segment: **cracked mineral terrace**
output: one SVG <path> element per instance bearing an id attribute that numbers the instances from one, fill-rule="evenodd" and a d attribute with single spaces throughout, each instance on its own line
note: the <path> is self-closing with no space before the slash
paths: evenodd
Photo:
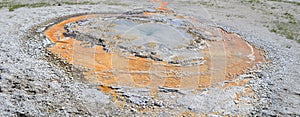
<path id="1" fill-rule="evenodd" d="M 44 33 L 53 44 L 47 50 L 71 64 L 88 69 L 84 73 L 84 78 L 89 81 L 98 83 L 102 86 L 117 87 L 115 86 L 138 87 L 145 87 L 153 89 L 157 89 L 162 87 L 166 88 L 189 89 L 199 89 L 206 88 L 227 80 L 233 80 L 239 75 L 245 73 L 259 63 L 264 62 L 264 52 L 255 48 L 242 39 L 239 35 L 233 33 L 227 32 L 220 28 L 207 25 L 186 16 L 179 16 L 173 13 L 160 12 L 156 11 L 133 11 L 121 14 L 87 14 L 68 18 L 47 28 Z"/>

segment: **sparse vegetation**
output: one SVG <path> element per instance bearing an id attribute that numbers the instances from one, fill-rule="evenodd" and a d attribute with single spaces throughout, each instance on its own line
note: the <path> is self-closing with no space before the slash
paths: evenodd
<path id="1" fill-rule="evenodd" d="M 88 1 L 80 2 L 75 2 L 69 1 L 67 2 L 62 2 L 62 4 L 72 5 L 76 5 L 87 4 L 94 4 Z"/>
<path id="2" fill-rule="evenodd" d="M 10 11 L 14 11 L 14 10 L 19 8 L 27 6 L 24 4 L 14 4 L 16 5 L 9 6 L 8 9 Z"/>
<path id="3" fill-rule="evenodd" d="M 270 22 L 269 20 L 269 25 L 263 25 L 268 28 L 269 28 L 270 32 L 273 32 L 281 35 L 289 39 L 296 40 L 299 44 L 300 42 L 300 27 L 299 29 L 300 24 L 300 20 L 296 18 L 300 17 L 295 13 L 298 13 L 292 10 L 288 10 L 284 9 L 286 11 L 282 11 L 281 13 L 276 12 L 276 10 L 283 9 L 275 5 L 275 6 L 272 4 L 266 4 L 266 2 L 277 2 L 288 3 L 298 5 L 300 5 L 300 2 L 293 2 L 285 0 L 266 0 L 268 1 L 260 0 L 245 0 L 240 2 L 244 3 L 245 5 L 249 5 L 252 9 L 253 10 L 261 11 L 264 15 L 269 16 L 271 15 L 272 16 L 276 18 L 274 21 L 272 18 Z M 273 10 L 276 9 L 275 11 Z"/>
<path id="4" fill-rule="evenodd" d="M 300 2 L 293 1 L 279 0 L 270 0 L 270 1 L 283 2 L 292 4 L 296 5 L 300 5 Z"/>
<path id="5" fill-rule="evenodd" d="M 117 2 L 108 1 L 110 2 L 104 2 L 104 4 L 109 5 L 123 6 L 129 6 L 129 4 Z"/>
<path id="6" fill-rule="evenodd" d="M 290 13 L 286 12 L 285 14 L 284 12 L 284 16 L 289 20 L 289 23 L 294 24 L 296 24 L 296 21 L 294 15 L 293 15 Z"/>
<path id="7" fill-rule="evenodd" d="M 51 4 L 42 2 L 40 3 L 31 4 L 28 6 L 34 8 L 38 7 L 42 7 L 50 5 Z"/>
<path id="8" fill-rule="evenodd" d="M 4 7 L 8 6 L 8 2 L 0 2 L 0 9 Z"/>
<path id="9" fill-rule="evenodd" d="M 23 7 L 27 7 L 31 8 L 42 7 L 50 5 L 51 4 L 41 2 L 41 3 L 26 4 L 17 4 L 9 5 L 8 10 L 10 11 L 14 11 L 16 9 Z"/>
<path id="10" fill-rule="evenodd" d="M 9 12 L 10 11 L 14 11 L 16 9 L 24 7 L 33 8 L 39 7 L 50 6 L 57 5 L 55 4 L 51 4 L 42 2 L 38 3 L 28 4 L 22 4 L 10 2 L 0 2 L 0 8 L 7 7 L 8 7 Z M 75 5 L 92 4 L 97 4 L 89 1 L 79 2 L 68 1 L 66 2 L 57 2 L 57 4 Z M 108 2 L 103 2 L 103 4 L 110 5 L 125 6 L 129 6 L 129 4 L 117 2 L 107 1 Z"/>
<path id="11" fill-rule="evenodd" d="M 24 4 L 17 4 L 15 5 L 9 6 L 8 9 L 10 11 L 14 11 L 14 10 L 19 8 L 27 6 Z"/>
<path id="12" fill-rule="evenodd" d="M 219 5 L 214 1 L 192 1 L 194 2 L 190 1 L 180 1 L 180 3 L 187 5 L 192 5 L 190 4 L 195 5 L 199 5 L 200 6 L 201 5 L 210 7 L 223 8 L 225 7 Z"/>
<path id="13" fill-rule="evenodd" d="M 58 4 L 74 5 L 89 4 L 96 4 L 88 1 L 82 2 L 74 2 L 68 1 L 70 2 L 58 2 L 55 4 L 53 4 L 42 2 L 30 4 L 23 4 L 11 2 L 0 2 L 0 8 L 7 7 L 8 7 L 9 12 L 10 11 L 14 11 L 16 9 L 24 7 L 32 8 L 41 7 L 48 6 L 52 6 Z"/>
<path id="14" fill-rule="evenodd" d="M 277 33 L 286 37 L 286 38 L 296 40 L 299 44 L 300 42 L 300 28 L 299 30 L 300 23 L 299 23 L 300 21 L 296 20 L 295 16 L 292 13 L 286 12 L 280 17 L 286 19 L 289 21 L 274 21 L 273 23 L 274 25 L 270 31 L 276 33 Z"/>
<path id="15" fill-rule="evenodd" d="M 248 0 L 248 2 L 253 3 L 260 3 L 262 1 L 258 0 Z"/>
<path id="16" fill-rule="evenodd" d="M 279 22 L 278 21 L 274 22 L 275 26 L 273 26 L 273 28 L 269 31 L 276 33 L 277 33 L 286 37 L 286 38 L 296 40 L 299 44 L 300 42 L 300 29 L 298 29 L 296 24 L 294 24 L 287 22 Z"/>

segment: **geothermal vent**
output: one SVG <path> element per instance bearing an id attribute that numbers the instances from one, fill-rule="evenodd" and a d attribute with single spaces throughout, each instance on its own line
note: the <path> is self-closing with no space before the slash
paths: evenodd
<path id="1" fill-rule="evenodd" d="M 97 83 L 102 86 L 106 86 L 111 87 L 115 86 L 120 87 L 143 87 L 154 89 L 163 87 L 167 88 L 186 89 L 198 89 L 205 88 L 226 80 L 231 80 L 235 78 L 260 62 L 264 62 L 263 52 L 255 48 L 242 39 L 239 35 L 225 31 L 221 28 L 209 25 L 201 22 L 190 17 L 182 16 L 161 11 L 133 11 L 121 14 L 86 14 L 69 17 L 48 27 L 44 32 L 48 40 L 52 41 L 52 45 L 47 48 L 49 52 L 74 66 L 87 69 L 83 73 L 85 79 L 91 82 Z"/>

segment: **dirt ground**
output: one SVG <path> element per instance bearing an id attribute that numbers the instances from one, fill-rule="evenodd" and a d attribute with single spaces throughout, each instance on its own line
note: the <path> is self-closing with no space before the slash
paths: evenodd
<path id="1" fill-rule="evenodd" d="M 70 17 L 77 14 L 90 13 L 123 13 L 135 10 L 154 10 L 161 6 L 159 0 L 95 0 L 89 1 L 79 0 L 75 1 L 61 0 L 50 1 L 34 0 L 0 0 L 0 108 L 0 116 L 133 116 L 224 116 L 228 115 L 237 116 L 300 116 L 300 23 L 300 0 L 203 0 L 168 0 L 167 8 L 179 15 L 190 17 L 215 27 L 219 27 L 229 32 L 236 33 L 255 47 L 265 51 L 266 62 L 245 74 L 241 74 L 235 81 L 247 81 L 241 85 L 237 84 L 231 86 L 229 81 L 219 82 L 230 86 L 223 85 L 220 87 L 214 86 L 202 88 L 198 90 L 183 90 L 170 88 L 158 88 L 158 93 L 152 94 L 150 89 L 141 87 L 107 87 L 85 80 L 81 73 L 81 69 L 50 55 L 47 50 L 46 46 L 51 44 L 44 34 L 46 27 L 57 22 L 64 17 Z"/>

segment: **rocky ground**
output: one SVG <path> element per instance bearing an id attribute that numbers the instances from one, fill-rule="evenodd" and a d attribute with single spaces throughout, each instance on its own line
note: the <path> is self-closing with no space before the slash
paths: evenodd
<path id="1" fill-rule="evenodd" d="M 65 0 L 44 2 L 36 0 L 16 1 L 2 0 L 0 8 L 0 63 L 0 116 L 78 116 L 82 115 L 91 116 L 128 116 L 134 114 L 138 116 L 171 116 L 188 115 L 192 116 L 211 115 L 228 115 L 299 116 L 300 102 L 300 62 L 300 46 L 299 42 L 300 16 L 300 12 L 299 1 L 253 0 L 227 0 L 223 1 L 219 0 L 212 1 L 182 0 L 169 1 L 168 7 L 178 14 L 194 17 L 197 19 L 239 34 L 247 41 L 251 44 L 266 51 L 266 56 L 269 62 L 256 71 L 256 77 L 251 79 L 245 86 L 236 86 L 223 89 L 212 87 L 199 92 L 180 92 L 163 89 L 162 93 L 158 94 L 161 99 L 153 100 L 148 98 L 147 94 L 142 93 L 146 89 L 129 89 L 125 88 L 121 89 L 126 98 L 123 100 L 119 99 L 115 99 L 115 96 L 99 91 L 94 84 L 82 80 L 79 76 L 73 75 L 68 72 L 72 67 L 63 63 L 59 64 L 48 58 L 45 53 L 45 44 L 42 32 L 44 27 L 55 20 L 57 18 L 73 14 L 97 12 L 99 13 L 108 12 L 114 12 L 121 13 L 139 8 L 146 9 L 155 8 L 159 6 L 157 3 L 143 0 L 133 1 L 115 1 L 95 0 L 87 2 L 79 0 L 75 2 Z M 251 96 L 243 96 L 238 100 L 234 100 L 237 93 L 249 88 L 255 93 Z"/>

